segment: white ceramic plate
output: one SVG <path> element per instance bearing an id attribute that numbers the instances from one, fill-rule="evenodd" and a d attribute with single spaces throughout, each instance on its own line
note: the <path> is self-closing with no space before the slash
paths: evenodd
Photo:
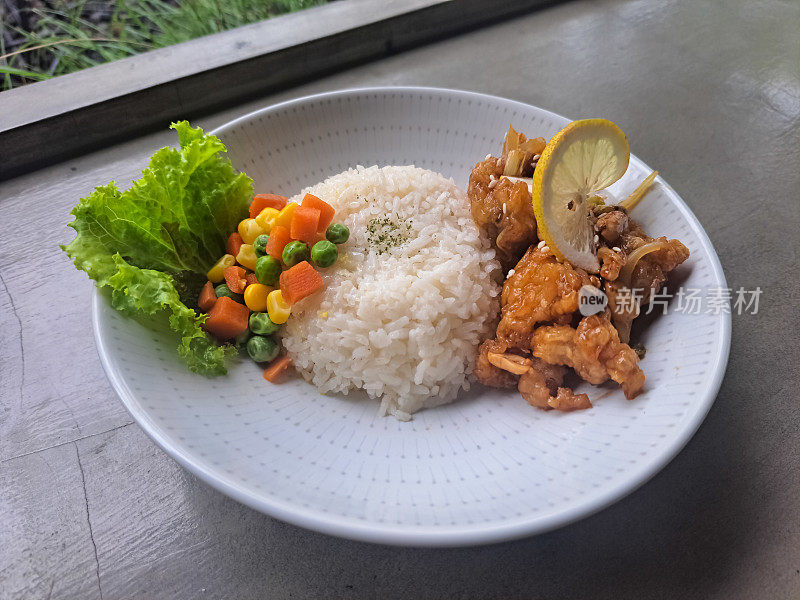
<path id="1" fill-rule="evenodd" d="M 111 382 L 136 421 L 172 457 L 216 489 L 262 512 L 301 526 L 344 537 L 391 544 L 424 545 L 466 545 L 488 543 L 543 532 L 587 516 L 626 495 L 661 469 L 685 444 L 703 420 L 718 391 L 728 357 L 731 318 L 724 314 L 669 314 L 653 321 L 643 338 L 648 350 L 641 365 L 647 377 L 646 392 L 629 402 L 614 387 L 586 388 L 596 405 L 591 410 L 567 414 L 532 409 L 514 392 L 474 389 L 452 404 L 417 414 L 409 424 L 377 416 L 377 402 L 360 397 L 323 397 L 301 380 L 274 387 L 263 380 L 256 365 L 242 358 L 224 378 L 208 379 L 189 373 L 174 353 L 175 341 L 158 322 L 145 326 L 113 311 L 104 297 L 97 294 L 92 311 L 99 354 Z M 498 153 L 508 125 L 533 136 L 548 138 L 568 122 L 564 117 L 522 103 L 470 92 L 423 88 L 380 88 L 342 91 L 297 99 L 249 114 L 217 130 L 235 166 L 249 173 L 259 190 L 287 195 L 354 165 L 415 165 L 444 173 L 465 187 L 471 167 L 488 153 Z M 679 273 L 684 286 L 698 288 L 725 287 L 725 279 L 717 257 L 700 224 L 676 193 L 661 179 L 634 213 L 649 233 L 680 238 L 692 253 Z M 633 156 L 628 173 L 614 188 L 623 195 L 651 170 Z"/>

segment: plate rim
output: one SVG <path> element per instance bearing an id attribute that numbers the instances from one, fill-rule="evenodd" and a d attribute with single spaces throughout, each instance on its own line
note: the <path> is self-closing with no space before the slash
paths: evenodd
<path id="1" fill-rule="evenodd" d="M 92 327 L 100 362 L 114 390 L 139 427 L 165 452 L 191 473 L 216 490 L 259 512 L 297 526 L 335 536 L 364 542 L 413 547 L 449 547 L 472 546 L 503 542 L 545 533 L 591 516 L 627 496 L 646 483 L 676 457 L 694 435 L 705 419 L 718 394 L 725 375 L 730 352 L 731 332 L 731 314 L 722 313 L 715 363 L 711 369 L 713 378 L 706 394 L 699 398 L 697 410 L 671 441 L 631 476 L 594 494 L 589 501 L 566 510 L 543 516 L 527 516 L 488 525 L 462 525 L 444 530 L 431 526 L 412 526 L 369 522 L 331 514 L 258 495 L 207 467 L 199 460 L 173 443 L 142 407 L 118 370 L 112 363 L 108 346 L 101 333 L 101 312 L 102 292 L 95 287 L 92 299 Z M 369 86 L 336 90 L 303 96 L 267 106 L 238 117 L 210 131 L 213 135 L 220 135 L 239 124 L 268 112 L 322 98 L 353 94 L 400 92 L 452 95 L 508 103 L 526 110 L 532 108 L 547 113 L 560 120 L 566 117 L 534 105 L 498 96 L 465 90 L 420 86 Z M 701 223 L 675 189 L 659 176 L 658 180 L 673 197 L 676 206 L 694 229 L 701 244 L 709 252 L 711 272 L 723 287 L 727 287 L 727 281 L 716 250 Z M 642 160 L 632 154 L 631 162 L 651 170 Z"/>

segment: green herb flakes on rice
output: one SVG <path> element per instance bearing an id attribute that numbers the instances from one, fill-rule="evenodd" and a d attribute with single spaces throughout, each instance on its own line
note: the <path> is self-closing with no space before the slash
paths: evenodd
<path id="1" fill-rule="evenodd" d="M 451 180 L 430 171 L 410 166 L 353 168 L 302 191 L 294 200 L 299 201 L 306 192 L 324 199 L 336 209 L 336 220 L 350 228 L 351 237 L 342 247 L 342 259 L 322 273 L 325 283 L 324 291 L 293 306 L 293 315 L 286 325 L 283 343 L 301 374 L 323 392 L 343 392 L 358 388 L 381 400 L 381 412 L 404 420 L 419 409 L 453 401 L 460 389 L 467 389 L 480 342 L 492 333 L 498 309 L 500 270 L 489 242 L 472 221 L 466 196 Z"/>

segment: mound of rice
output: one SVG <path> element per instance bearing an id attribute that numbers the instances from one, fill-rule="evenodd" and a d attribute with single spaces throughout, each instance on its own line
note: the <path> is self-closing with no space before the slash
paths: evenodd
<path id="1" fill-rule="evenodd" d="M 479 343 L 493 331 L 498 305 L 500 269 L 489 243 L 471 219 L 467 197 L 452 181 L 434 172 L 410 166 L 368 167 L 358 166 L 307 189 L 291 200 L 299 202 L 305 193 L 311 193 L 331 204 L 336 209 L 336 220 L 348 226 L 352 235 L 340 248 L 340 260 L 324 272 L 325 290 L 296 304 L 284 329 L 283 343 L 301 374 L 322 392 L 346 392 L 361 387 L 372 397 L 381 399 L 381 412 L 405 420 L 418 409 L 452 401 L 462 388 L 467 390 Z"/>

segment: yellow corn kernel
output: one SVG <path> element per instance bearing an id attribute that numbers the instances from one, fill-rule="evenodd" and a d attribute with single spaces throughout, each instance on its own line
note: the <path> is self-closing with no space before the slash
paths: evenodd
<path id="1" fill-rule="evenodd" d="M 275 218 L 279 215 L 280 211 L 271 207 L 265 207 L 255 218 L 255 220 L 260 227 L 263 233 L 267 234 L 271 231 L 273 224 Z"/>
<path id="2" fill-rule="evenodd" d="M 245 304 L 251 311 L 260 312 L 267 310 L 267 301 L 269 293 L 274 290 L 271 287 L 258 283 L 254 283 L 247 286 L 244 292 L 244 300 Z"/>
<path id="3" fill-rule="evenodd" d="M 234 256 L 229 254 L 224 254 L 219 260 L 207 273 L 208 280 L 215 284 L 223 281 L 224 277 L 224 271 L 226 268 L 235 264 L 236 260 Z"/>
<path id="4" fill-rule="evenodd" d="M 285 302 L 282 293 L 280 289 L 275 289 L 268 294 L 267 301 L 267 311 L 270 319 L 277 324 L 283 324 L 288 320 L 291 310 L 291 306 Z"/>
<path id="5" fill-rule="evenodd" d="M 252 244 L 256 238 L 264 232 L 256 221 L 255 219 L 249 218 L 241 221 L 238 227 L 238 231 L 242 239 L 245 244 Z"/>
<path id="6" fill-rule="evenodd" d="M 289 227 L 295 211 L 299 205 L 293 202 L 288 202 L 286 206 L 275 216 L 272 223 L 272 227 L 280 225 L 288 229 Z"/>
<path id="7" fill-rule="evenodd" d="M 242 244 L 236 258 L 236 262 L 247 269 L 254 271 L 257 258 L 253 246 L 250 244 Z"/>

